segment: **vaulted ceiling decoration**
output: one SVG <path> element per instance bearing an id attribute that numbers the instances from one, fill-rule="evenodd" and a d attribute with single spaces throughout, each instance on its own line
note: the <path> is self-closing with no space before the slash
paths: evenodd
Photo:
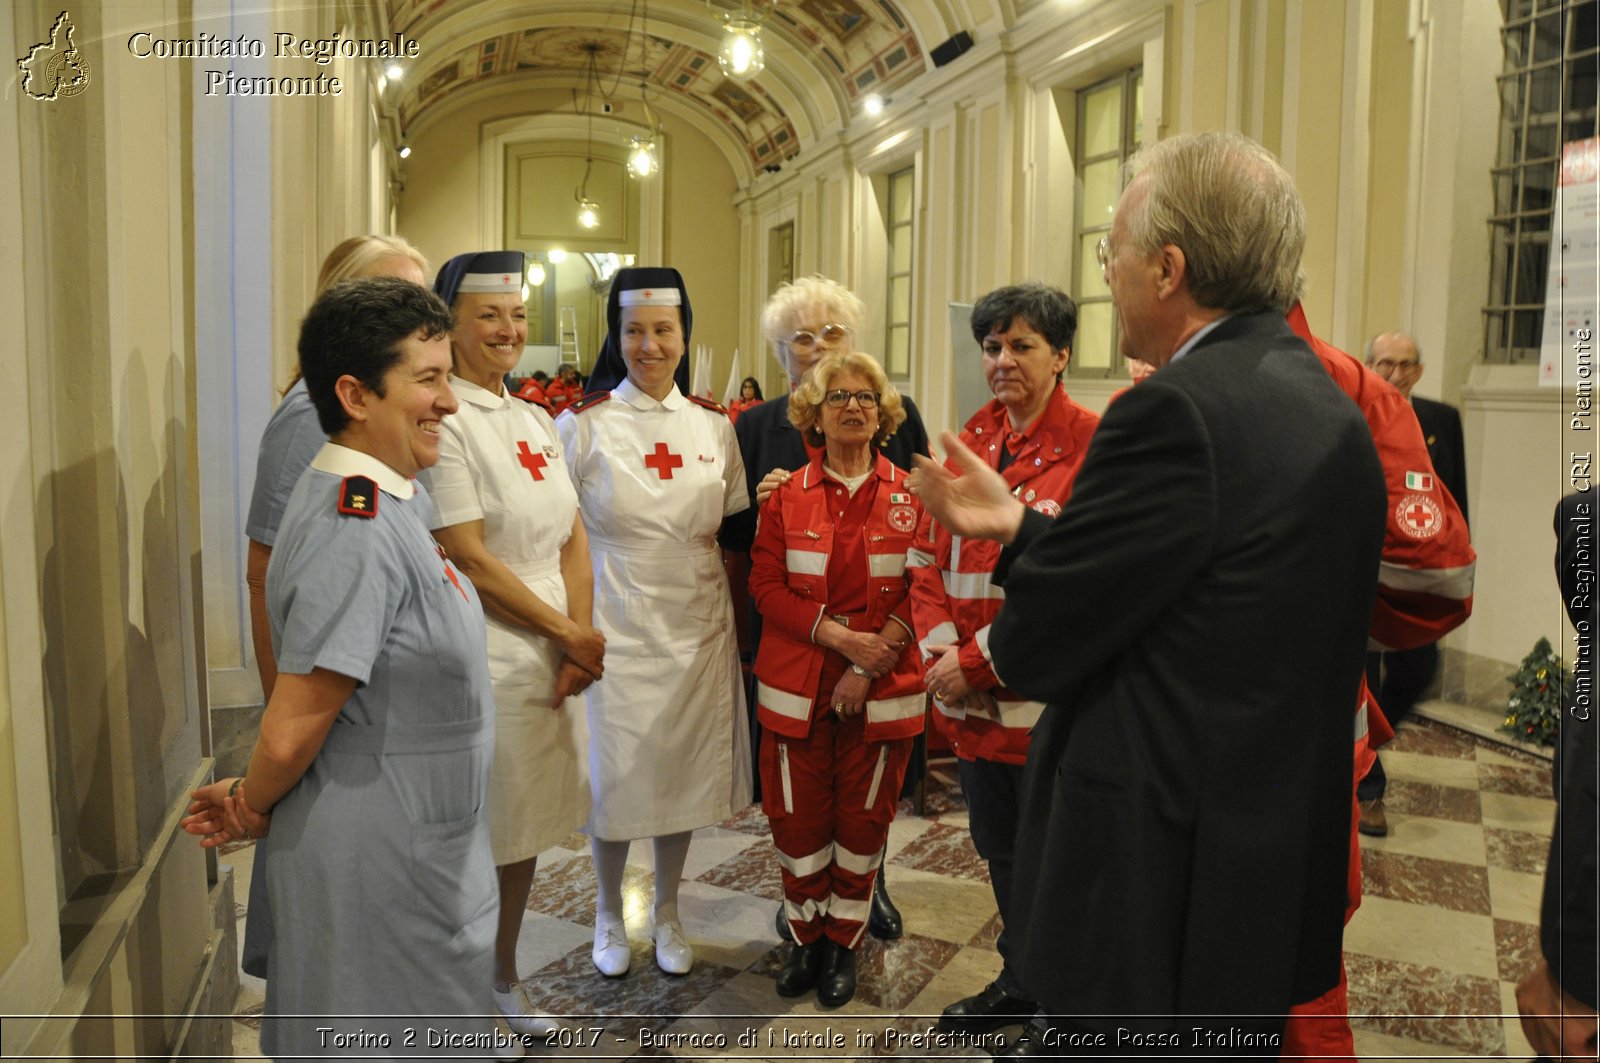
<path id="1" fill-rule="evenodd" d="M 501 4 L 495 0 L 385 0 L 392 30 L 417 37 L 424 47 L 418 78 L 403 84 L 399 107 L 403 127 L 410 127 L 463 92 L 501 78 L 538 76 L 542 84 L 581 86 L 590 50 L 595 51 L 603 85 L 619 104 L 618 115 L 636 106 L 641 78 L 665 99 L 676 99 L 723 125 L 756 169 L 792 158 L 801 148 L 797 126 L 781 100 L 793 107 L 799 86 L 833 84 L 832 118 L 818 113 L 800 122 L 808 137 L 817 135 L 817 119 L 847 125 L 855 103 L 869 93 L 889 94 L 931 68 L 914 30 L 894 0 L 782 0 L 757 3 L 767 40 L 767 70 L 752 79 L 738 82 L 724 76 L 707 44 L 722 32 L 717 16 L 728 4 L 707 5 L 704 0 L 653 0 L 647 34 L 641 41 L 630 0 L 600 0 L 575 7 L 570 3 Z"/>
<path id="2" fill-rule="evenodd" d="M 411 124 L 416 115 L 445 101 L 450 96 L 489 78 L 526 72 L 567 74 L 581 81 L 591 49 L 595 51 L 602 91 L 625 105 L 636 102 L 639 81 L 646 80 L 656 91 L 669 91 L 691 100 L 730 128 L 757 167 L 793 157 L 799 146 L 795 127 L 781 108 L 757 81 L 739 83 L 723 76 L 714 55 L 652 34 L 630 40 L 621 34 L 605 34 L 586 29 L 543 28 L 493 37 L 462 48 L 430 74 L 401 105 L 402 124 Z"/>
<path id="3" fill-rule="evenodd" d="M 799 38 L 825 60 L 852 100 L 865 93 L 886 91 L 901 84 L 925 70 L 916 39 L 895 5 L 884 0 L 801 0 L 796 4 L 774 4 L 770 14 L 772 22 L 789 26 Z"/>

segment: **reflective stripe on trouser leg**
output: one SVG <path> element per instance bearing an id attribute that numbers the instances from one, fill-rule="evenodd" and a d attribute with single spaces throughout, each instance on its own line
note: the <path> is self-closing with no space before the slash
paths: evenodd
<path id="1" fill-rule="evenodd" d="M 861 741 L 862 729 L 846 725 L 839 727 L 840 739 L 835 746 L 834 806 L 836 810 L 833 836 L 835 843 L 832 899 L 824 922 L 827 937 L 844 946 L 855 948 L 866 928 L 873 889 L 914 740 L 909 738 L 870 744 Z"/>
<path id="2" fill-rule="evenodd" d="M 779 858 L 786 914 L 795 942 L 806 945 L 823 937 L 825 918 L 831 904 L 834 843 L 831 787 L 824 781 L 832 771 L 832 728 L 819 718 L 808 738 L 780 738 L 769 730 L 762 734 L 761 767 L 763 782 L 763 803 Z"/>

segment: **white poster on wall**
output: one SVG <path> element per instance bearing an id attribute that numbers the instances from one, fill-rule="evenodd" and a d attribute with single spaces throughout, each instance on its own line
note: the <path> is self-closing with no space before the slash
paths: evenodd
<path id="1" fill-rule="evenodd" d="M 1569 142 L 1564 146 L 1553 215 L 1552 244 L 1547 281 L 1539 379 L 1541 386 L 1561 386 L 1564 381 L 1570 384 L 1593 371 L 1592 350 L 1595 323 L 1600 314 L 1600 137 Z"/>

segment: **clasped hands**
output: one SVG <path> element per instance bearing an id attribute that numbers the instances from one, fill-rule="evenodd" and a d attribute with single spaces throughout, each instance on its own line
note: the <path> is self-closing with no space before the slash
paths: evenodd
<path id="1" fill-rule="evenodd" d="M 180 827 L 188 833 L 198 836 L 202 847 L 213 848 L 231 841 L 265 837 L 270 830 L 271 813 L 259 813 L 250 808 L 245 798 L 244 779 L 223 779 L 201 787 L 191 792 L 192 801 L 187 810 L 188 815 L 180 820 Z"/>
<path id="2" fill-rule="evenodd" d="M 604 668 L 605 635 L 594 626 L 574 622 L 568 636 L 559 641 L 564 655 L 558 668 L 554 691 L 556 709 L 567 698 L 581 693 L 591 684 L 602 677 Z"/>
<path id="3" fill-rule="evenodd" d="M 831 705 L 840 718 L 861 713 L 864 709 L 872 681 L 891 672 L 903 649 L 880 634 L 845 630 L 833 648 L 851 661 L 852 667 L 843 674 L 833 690 Z"/>

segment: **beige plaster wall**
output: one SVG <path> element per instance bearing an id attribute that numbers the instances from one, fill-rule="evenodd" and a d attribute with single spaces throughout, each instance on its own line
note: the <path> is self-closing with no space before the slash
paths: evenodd
<path id="1" fill-rule="evenodd" d="M 739 215 L 733 201 L 738 189 L 737 178 L 717 145 L 696 126 L 671 114 L 663 114 L 666 168 L 659 180 L 664 181 L 660 264 L 675 266 L 683 273 L 694 309 L 693 343 L 713 346 L 712 384 L 719 395 L 727 378 L 735 346 L 739 345 L 740 271 L 745 268 Z M 484 182 L 480 150 L 484 127 L 499 120 L 532 115 L 572 113 L 570 94 L 525 89 L 476 99 L 456 108 L 409 136 L 413 154 L 402 166 L 404 187 L 397 204 L 398 232 L 417 245 L 437 265 L 453 254 L 477 247 L 482 219 L 481 190 Z M 548 189 L 548 195 L 570 201 L 574 190 L 565 184 Z M 751 351 L 742 354 L 746 374 L 754 363 Z M 618 117 L 634 119 L 625 101 Z M 594 333 L 597 342 L 603 329 L 602 321 Z"/>

